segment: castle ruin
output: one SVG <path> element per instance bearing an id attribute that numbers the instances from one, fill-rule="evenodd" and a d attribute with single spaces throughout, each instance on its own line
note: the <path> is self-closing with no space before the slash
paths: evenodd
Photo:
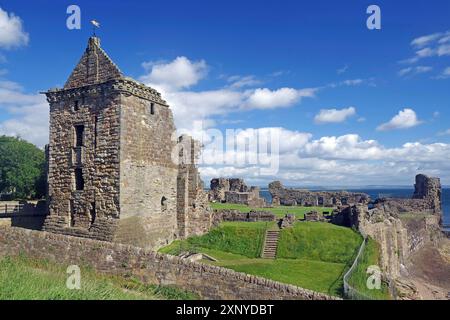
<path id="1" fill-rule="evenodd" d="M 253 207 L 263 207 L 267 205 L 265 199 L 260 197 L 260 188 L 255 186 L 248 187 L 245 183 L 243 179 L 237 178 L 215 178 L 211 180 L 210 185 L 209 200 L 214 201 L 226 203 L 242 204 L 247 205 Z"/>
<path id="2" fill-rule="evenodd" d="M 176 140 L 174 136 L 176 130 L 171 109 L 159 92 L 124 75 L 101 47 L 99 37 L 90 37 L 85 52 L 62 89 L 52 89 L 45 93 L 50 106 L 50 136 L 48 150 L 48 202 L 49 212 L 42 229 L 52 232 L 129 244 L 147 248 L 158 248 L 176 239 L 208 230 L 212 219 L 205 193 L 195 163 L 186 161 L 195 159 L 195 143 L 190 137 L 184 136 Z"/>
<path id="3" fill-rule="evenodd" d="M 269 184 L 269 192 L 271 193 L 273 205 L 302 206 L 323 206 L 330 207 L 363 203 L 368 203 L 370 200 L 370 196 L 364 193 L 341 191 L 311 191 L 303 189 L 299 189 L 285 188 L 280 181 L 275 181 Z"/>

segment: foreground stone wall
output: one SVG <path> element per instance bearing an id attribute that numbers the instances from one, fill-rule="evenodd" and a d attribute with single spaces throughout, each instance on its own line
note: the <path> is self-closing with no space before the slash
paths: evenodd
<path id="1" fill-rule="evenodd" d="M 272 196 L 272 205 L 307 206 L 325 206 L 329 207 L 343 205 L 349 205 L 361 203 L 368 203 L 370 199 L 369 195 L 362 193 L 358 193 L 343 191 L 330 192 L 320 191 L 314 192 L 309 190 L 285 188 L 280 181 L 275 181 L 269 184 L 269 191 Z"/>
<path id="2" fill-rule="evenodd" d="M 44 232 L 27 230 L 19 228 L 8 228 L 0 227 L 0 256 L 13 255 L 24 253 L 30 257 L 46 259 L 60 263 L 70 265 L 76 264 L 92 266 L 97 271 L 122 275 L 132 274 L 144 282 L 159 285 L 172 285 L 196 293 L 203 299 L 261 299 L 270 300 L 291 299 L 314 300 L 326 300 L 335 298 L 305 289 L 242 273 L 235 272 L 231 270 L 189 261 L 176 257 L 162 254 L 136 247 L 117 244 L 89 239 L 85 239 Z"/>

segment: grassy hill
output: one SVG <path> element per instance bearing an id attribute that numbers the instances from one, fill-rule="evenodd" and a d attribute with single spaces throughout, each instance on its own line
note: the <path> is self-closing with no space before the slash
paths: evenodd
<path id="1" fill-rule="evenodd" d="M 278 258 L 274 260 L 261 259 L 260 257 L 265 230 L 274 227 L 276 223 L 252 222 L 225 222 L 205 235 L 189 238 L 183 241 L 177 241 L 159 251 L 171 254 L 178 254 L 182 251 L 201 252 L 208 254 L 216 258 L 218 262 L 203 261 L 216 265 L 247 273 L 265 277 L 275 280 L 334 295 L 341 295 L 342 279 L 344 272 L 352 262 L 362 240 L 359 234 L 350 229 L 326 223 L 312 222 L 297 222 L 294 227 L 282 230 L 279 243 Z"/>

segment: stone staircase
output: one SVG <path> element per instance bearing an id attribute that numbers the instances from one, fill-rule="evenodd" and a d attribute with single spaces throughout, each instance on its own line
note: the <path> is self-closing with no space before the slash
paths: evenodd
<path id="1" fill-rule="evenodd" d="M 275 259 L 277 251 L 279 235 L 280 231 L 278 230 L 267 230 L 266 233 L 264 245 L 262 253 L 262 258 L 271 259 Z"/>

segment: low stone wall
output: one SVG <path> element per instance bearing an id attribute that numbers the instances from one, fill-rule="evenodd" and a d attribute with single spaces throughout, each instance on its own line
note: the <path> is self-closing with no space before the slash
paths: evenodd
<path id="1" fill-rule="evenodd" d="M 216 222 L 229 221 L 229 222 L 234 221 L 258 222 L 270 222 L 276 220 L 276 216 L 272 212 L 260 211 L 251 211 L 247 213 L 240 212 L 239 210 L 217 210 L 216 213 L 216 219 L 215 217 Z"/>
<path id="2" fill-rule="evenodd" d="M 76 264 L 89 265 L 100 272 L 112 273 L 122 275 L 132 274 L 144 282 L 160 285 L 173 285 L 194 292 L 204 299 L 237 299 L 278 300 L 285 299 L 322 300 L 335 299 L 334 297 L 293 286 L 223 268 L 185 260 L 178 257 L 166 255 L 136 247 L 95 240 L 11 227 L 0 227 L 0 256 L 13 255 L 23 253 L 31 257 L 48 259 L 55 262 L 70 265 Z"/>

